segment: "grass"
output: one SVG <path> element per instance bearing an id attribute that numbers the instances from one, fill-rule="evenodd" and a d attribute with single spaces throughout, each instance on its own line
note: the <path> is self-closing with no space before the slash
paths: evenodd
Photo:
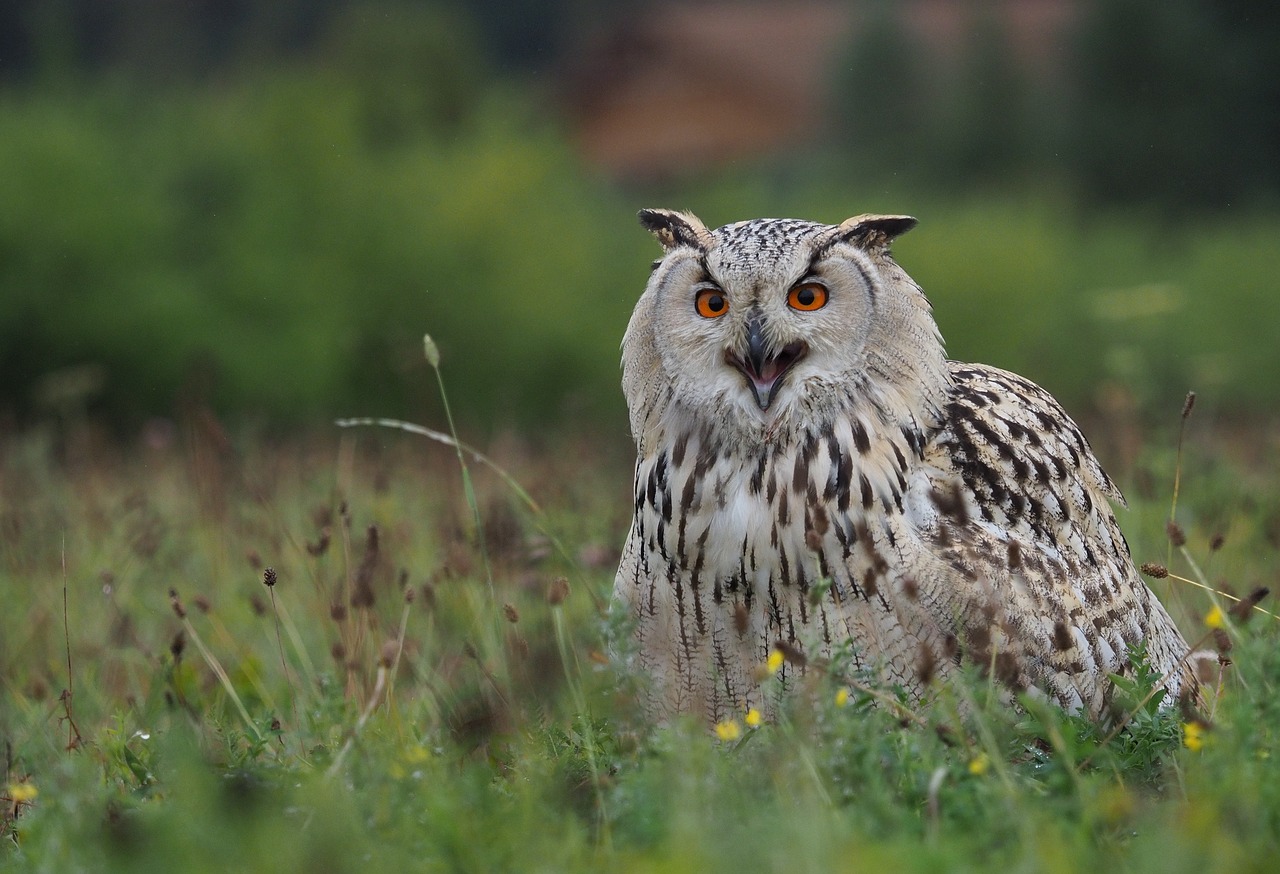
<path id="1" fill-rule="evenodd" d="M 1179 464 L 1176 438 L 1152 437 L 1124 471 L 1134 509 L 1121 517 L 1138 560 L 1165 563 L 1171 576 L 1152 581 L 1188 630 L 1222 649 L 1225 683 L 1204 723 L 1158 704 L 1140 670 L 1128 696 L 1129 724 L 1115 735 L 1046 707 L 1008 708 L 977 675 L 943 691 L 928 710 L 894 703 L 896 692 L 833 668 L 769 724 L 654 728 L 635 713 L 629 693 L 635 680 L 606 655 L 620 628 L 603 610 L 630 508 L 627 447 L 578 437 L 536 446 L 510 436 L 487 448 L 494 463 L 513 472 L 521 493 L 484 464 L 470 463 L 465 483 L 450 449 L 401 431 L 358 429 L 286 441 L 228 433 L 209 415 L 195 414 L 178 429 L 126 450 L 98 441 L 89 429 L 34 431 L 0 441 L 0 668 L 3 759 L 0 868 L 39 871 L 655 870 L 998 870 L 1263 871 L 1280 858 L 1279 623 L 1265 614 L 1217 613 L 1218 637 L 1202 623 L 1213 602 L 1178 576 L 1242 594 L 1273 581 L 1280 503 L 1275 471 L 1247 464 L 1249 453 L 1192 427 Z M 1172 483 L 1181 470 L 1176 518 L 1186 543 L 1167 542 Z"/>

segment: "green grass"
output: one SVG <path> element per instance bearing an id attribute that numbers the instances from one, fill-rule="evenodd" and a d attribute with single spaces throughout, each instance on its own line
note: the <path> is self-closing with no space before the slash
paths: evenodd
<path id="1" fill-rule="evenodd" d="M 510 436 L 487 448 L 538 504 L 536 511 L 468 456 L 485 552 L 452 450 L 403 432 L 359 428 L 283 443 L 224 431 L 210 416 L 194 416 L 169 442 L 116 450 L 85 430 L 34 432 L 0 441 L 0 738 L 6 747 L 0 868 L 18 870 L 224 871 L 493 870 L 595 871 L 1021 870 L 1270 871 L 1280 850 L 1279 623 L 1264 614 L 1230 628 L 1227 676 L 1201 750 L 1184 745 L 1185 716 L 1131 691 L 1130 725 L 1114 736 L 1051 709 L 1004 707 L 979 676 L 942 691 L 929 709 L 885 704 L 895 693 L 833 668 L 776 719 L 726 742 L 693 722 L 657 729 L 635 713 L 629 692 L 635 681 L 604 655 L 618 627 L 605 613 L 614 557 L 629 518 L 627 447 L 580 437 L 532 444 Z M 1214 436 L 1193 416 L 1177 512 L 1189 544 L 1177 551 L 1164 538 L 1175 464 L 1172 440 L 1155 436 L 1123 469 L 1134 510 L 1121 516 L 1137 560 L 1167 562 L 1176 576 L 1202 575 L 1241 594 L 1273 580 L 1280 502 L 1275 470 L 1249 465 L 1249 440 Z M 1152 582 L 1195 638 L 1210 602 L 1199 590 L 1171 578 Z"/>

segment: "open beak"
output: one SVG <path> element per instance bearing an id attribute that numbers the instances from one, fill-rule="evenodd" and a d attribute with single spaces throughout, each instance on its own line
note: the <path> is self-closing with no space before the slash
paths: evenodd
<path id="1" fill-rule="evenodd" d="M 745 356 L 734 350 L 726 350 L 725 360 L 743 373 L 759 407 L 763 411 L 768 409 L 776 393 L 777 388 L 784 375 L 807 353 L 807 345 L 799 341 L 788 344 L 770 355 L 762 324 L 759 315 L 753 315 L 749 320 Z"/>

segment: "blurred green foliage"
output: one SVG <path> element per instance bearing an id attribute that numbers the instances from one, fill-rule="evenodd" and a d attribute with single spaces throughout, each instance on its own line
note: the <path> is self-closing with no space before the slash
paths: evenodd
<path id="1" fill-rule="evenodd" d="M 34 39 L 24 68 L 0 93 L 0 356 L 0 407 L 27 417 L 91 409 L 127 423 L 194 401 L 250 417 L 294 422 L 349 414 L 434 415 L 433 393 L 420 349 L 424 331 L 438 339 L 459 413 L 476 425 L 586 417 L 623 429 L 617 366 L 619 340 L 657 248 L 633 222 L 636 207 L 658 205 L 692 208 L 713 225 L 767 213 L 835 221 L 870 210 L 913 213 L 923 225 L 898 246 L 899 259 L 929 293 L 953 355 L 1025 371 L 1080 411 L 1098 402 L 1100 388 L 1170 406 L 1195 387 L 1231 409 L 1251 410 L 1280 401 L 1280 351 L 1269 338 L 1280 307 L 1268 290 L 1277 272 L 1279 218 L 1267 206 L 1268 176 L 1250 162 L 1165 130 L 1159 166 L 1180 168 L 1169 193 L 1202 203 L 1205 186 L 1227 199 L 1251 186 L 1248 210 L 1166 213 L 1151 192 L 1166 181 L 1139 179 L 1148 153 L 1111 121 L 1142 100 L 1155 99 L 1147 122 L 1131 118 L 1133 136 L 1150 136 L 1164 104 L 1102 61 L 1122 53 L 1103 26 L 1123 12 L 1128 30 L 1159 18 L 1149 50 L 1152 71 L 1172 64 L 1181 22 L 1200 14 L 1208 43 L 1251 59 L 1250 83 L 1271 62 L 1229 17 L 1181 0 L 1166 15 L 1136 1 L 1098 16 L 1081 40 L 1097 52 L 1090 112 L 1100 159 L 1087 184 L 1120 204 L 1099 212 L 1060 172 L 1034 163 L 1063 117 L 1042 107 L 1001 61 L 1001 23 L 988 19 L 944 112 L 917 110 L 927 88 L 913 74 L 912 46 L 886 17 L 855 52 L 845 83 L 875 96 L 886 135 L 864 140 L 899 150 L 895 162 L 868 148 L 779 158 L 662 186 L 620 189 L 584 168 L 554 120 L 550 99 L 528 80 L 507 79 L 488 15 L 472 20 L 462 9 L 402 3 L 286 5 L 273 17 L 254 14 L 206 31 L 202 42 L 128 53 L 134 68 L 83 35 L 87 12 L 74 4 L 22 5 Z M 1264 99 L 1260 84 L 1223 104 L 1238 109 Z M 113 33 L 135 19 L 116 11 Z M 138 75 L 149 62 L 161 82 Z"/>

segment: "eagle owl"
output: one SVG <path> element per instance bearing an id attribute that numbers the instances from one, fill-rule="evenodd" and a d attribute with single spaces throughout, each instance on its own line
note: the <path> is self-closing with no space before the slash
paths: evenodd
<path id="1" fill-rule="evenodd" d="M 763 699 L 760 667 L 778 644 L 793 655 L 782 669 L 784 687 L 809 661 L 850 643 L 855 664 L 919 699 L 930 683 L 970 661 L 1009 689 L 1042 696 L 1070 710 L 1105 719 L 1114 687 L 1107 675 L 1130 670 L 1128 648 L 1144 640 L 1149 661 L 1174 696 L 1194 686 L 1186 643 L 1166 611 L 1137 574 L 1108 502 L 1123 501 L 1075 423 L 1046 391 L 1022 377 L 993 367 L 948 361 L 927 298 L 890 255 L 890 240 L 915 226 L 911 217 L 863 215 L 833 226 L 801 220 L 759 219 L 708 230 L 693 214 L 645 209 L 639 217 L 664 247 L 622 340 L 623 386 L 638 454 L 634 479 L 634 517 L 615 582 L 615 597 L 635 623 L 637 669 L 647 680 L 648 710 L 659 719 L 691 711 L 715 721 L 772 703 Z"/>

